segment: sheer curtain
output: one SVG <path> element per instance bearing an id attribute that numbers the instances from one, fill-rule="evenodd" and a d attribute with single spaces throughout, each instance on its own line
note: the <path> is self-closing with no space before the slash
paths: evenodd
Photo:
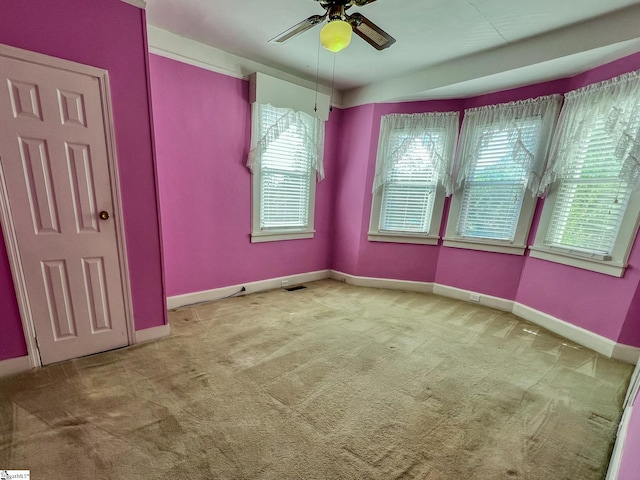
<path id="1" fill-rule="evenodd" d="M 459 117 L 459 112 L 435 112 L 433 113 L 409 114 L 390 114 L 382 117 L 375 176 L 373 187 L 374 194 L 391 179 L 394 165 L 401 159 L 414 144 L 415 140 L 420 140 L 427 151 L 437 173 L 439 183 L 445 186 L 450 185 L 450 162 L 452 158 L 458 133 Z M 436 131 L 438 136 L 442 135 L 443 141 L 438 141 L 433 137 Z"/>
<path id="2" fill-rule="evenodd" d="M 508 155 L 527 172 L 527 187 L 534 195 L 538 192 L 544 168 L 544 158 L 548 147 L 552 127 L 556 121 L 562 97 L 558 94 L 527 100 L 467 109 L 464 116 L 454 173 L 448 191 L 454 191 L 460 187 L 475 165 L 488 136 L 492 136 L 499 132 L 508 139 Z M 538 142 L 533 142 L 537 150 L 526 146 L 533 143 L 522 138 L 529 133 L 531 119 L 538 119 L 540 123 Z"/>
<path id="3" fill-rule="evenodd" d="M 284 108 L 276 108 L 269 104 L 252 103 L 252 122 L 250 151 L 248 156 L 247 167 L 252 170 L 260 165 L 261 160 L 267 149 L 283 135 L 295 126 L 298 135 L 301 135 L 304 146 L 304 150 L 308 156 L 307 161 L 317 173 L 318 180 L 322 180 L 324 176 L 323 160 L 324 144 L 324 128 L 323 121 L 306 113 Z"/>
<path id="4" fill-rule="evenodd" d="M 619 175 L 621 182 L 631 185 L 636 189 L 640 188 L 640 70 L 567 93 L 552 146 L 548 165 L 540 189 L 541 195 L 555 179 L 564 178 L 573 168 L 577 152 L 584 144 L 589 142 L 594 131 L 603 131 L 606 135 L 606 141 L 612 148 L 615 157 L 619 162 Z M 599 127 L 604 121 L 604 128 Z"/>

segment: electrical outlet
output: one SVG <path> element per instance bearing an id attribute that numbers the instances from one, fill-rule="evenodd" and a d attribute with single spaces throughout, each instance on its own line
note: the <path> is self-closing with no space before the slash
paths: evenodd
<path id="1" fill-rule="evenodd" d="M 480 302 L 480 295 L 475 293 L 471 293 L 470 296 L 470 301 L 475 302 Z"/>
<path id="2" fill-rule="evenodd" d="M 281 283 L 281 287 L 285 287 L 289 285 L 289 281 L 287 280 L 282 280 Z"/>

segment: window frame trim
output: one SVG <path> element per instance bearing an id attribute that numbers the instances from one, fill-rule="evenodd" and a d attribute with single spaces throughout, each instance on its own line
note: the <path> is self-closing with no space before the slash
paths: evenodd
<path id="1" fill-rule="evenodd" d="M 529 234 L 537 203 L 537 197 L 534 197 L 531 191 L 525 187 L 523 195 L 522 204 L 513 241 L 505 241 L 477 238 L 463 237 L 456 234 L 462 203 L 465 180 L 460 187 L 452 195 L 443 246 L 516 255 L 523 255 L 527 249 L 527 241 Z"/>
<path id="2" fill-rule="evenodd" d="M 445 199 L 447 195 L 446 187 L 443 183 L 443 179 L 438 178 L 436 182 L 430 222 L 428 232 L 411 232 L 384 230 L 380 228 L 384 192 L 386 187 L 384 184 L 372 194 L 372 200 L 367 241 L 374 242 L 429 245 L 439 245 L 441 238 L 440 234 L 444 212 Z M 378 149 L 376 156 L 375 168 L 377 171 L 380 158 L 380 145 L 383 133 L 383 123 L 381 118 Z M 451 153 L 450 163 L 454 161 L 456 147 L 459 136 L 459 126 L 458 124 Z M 445 129 L 432 128 L 424 130 L 440 130 L 445 131 Z M 453 112 L 445 112 L 449 115 Z M 390 136 L 393 131 L 389 131 Z"/>
<path id="3" fill-rule="evenodd" d="M 278 241 L 305 239 L 314 238 L 315 232 L 315 207 L 317 176 L 316 169 L 311 166 L 309 170 L 309 200 L 308 207 L 307 225 L 302 227 L 285 227 L 262 229 L 260 226 L 260 217 L 262 194 L 261 188 L 262 172 L 261 166 L 251 169 L 251 228 L 250 239 L 251 243 L 260 243 Z M 321 127 L 324 128 L 324 121 Z"/>
<path id="4" fill-rule="evenodd" d="M 520 213 L 516 227 L 513 241 L 504 241 L 478 238 L 462 237 L 457 235 L 457 228 L 460 216 L 466 178 L 452 194 L 443 243 L 445 247 L 459 248 L 524 256 L 527 250 L 528 241 L 538 201 L 537 192 L 533 191 L 525 185 Z M 538 143 L 536 151 L 536 156 L 543 166 L 548 156 L 560 112 L 559 106 L 555 115 L 545 129 L 545 113 L 540 118 L 541 122 Z M 491 122 L 483 125 L 486 129 L 492 126 Z M 530 118 L 523 114 L 522 119 Z M 501 104 L 493 105 L 497 109 Z M 459 142 L 463 141 L 461 136 Z"/>
<path id="5" fill-rule="evenodd" d="M 609 259 L 603 258 L 590 257 L 588 253 L 582 253 L 566 248 L 549 246 L 544 244 L 555 206 L 562 179 L 553 182 L 545 199 L 534 242 L 529 248 L 531 257 L 595 272 L 617 277 L 623 277 L 628 264 L 628 260 L 640 226 L 640 191 L 632 191 Z"/>

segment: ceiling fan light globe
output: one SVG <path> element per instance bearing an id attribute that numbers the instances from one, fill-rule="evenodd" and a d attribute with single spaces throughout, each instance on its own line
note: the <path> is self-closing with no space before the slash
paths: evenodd
<path id="1" fill-rule="evenodd" d="M 336 53 L 346 48 L 350 44 L 352 35 L 352 27 L 348 22 L 341 20 L 331 20 L 322 29 L 320 33 L 320 41 L 324 48 L 332 52 Z"/>

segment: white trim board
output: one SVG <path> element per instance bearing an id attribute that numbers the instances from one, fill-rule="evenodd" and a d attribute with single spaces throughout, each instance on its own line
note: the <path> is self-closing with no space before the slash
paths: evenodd
<path id="1" fill-rule="evenodd" d="M 433 293 L 434 284 L 429 282 L 410 281 L 402 280 L 380 278 L 356 276 L 331 269 L 329 278 L 356 286 L 372 288 L 381 288 L 410 291 L 414 292 L 429 293 Z"/>
<path id="2" fill-rule="evenodd" d="M 316 91 L 316 83 L 245 58 L 238 56 L 185 37 L 178 35 L 154 25 L 148 23 L 147 30 L 150 53 L 158 55 L 211 71 L 236 78 L 248 80 L 251 73 L 260 72 Z M 334 106 L 341 107 L 342 103 L 342 93 L 334 90 L 332 99 Z M 319 85 L 319 91 L 327 95 L 331 95 L 331 88 L 324 85 Z"/>
<path id="3" fill-rule="evenodd" d="M 170 325 L 162 325 L 141 330 L 135 332 L 135 343 L 137 344 L 144 343 L 156 340 L 170 335 Z"/>
<path id="4" fill-rule="evenodd" d="M 32 366 L 29 356 L 23 356 L 0 361 L 0 378 L 6 376 L 12 375 L 30 370 Z"/>
<path id="5" fill-rule="evenodd" d="M 628 427 L 632 416 L 633 411 L 633 407 L 627 407 L 624 411 L 621 421 L 618 427 L 617 434 L 607 473 L 605 480 L 617 480 L 623 456 L 628 431 Z"/>
<path id="6" fill-rule="evenodd" d="M 325 279 L 329 278 L 329 270 L 320 270 L 320 271 L 291 275 L 258 281 L 217 288 L 209 290 L 174 296 L 167 297 L 167 307 L 169 310 L 198 303 L 213 301 L 225 298 L 235 294 L 243 294 L 241 295 L 280 288 L 283 286 L 282 282 L 286 281 L 288 286 Z M 240 292 L 243 287 L 245 288 L 245 292 Z"/>
<path id="7" fill-rule="evenodd" d="M 593 350 L 607 357 L 635 364 L 640 356 L 640 348 L 619 344 L 612 340 L 595 333 L 522 304 L 515 302 L 513 309 L 514 315 L 536 324 L 561 336 Z"/>
<path id="8" fill-rule="evenodd" d="M 512 312 L 513 308 L 513 301 L 504 299 L 497 297 L 483 294 L 445 285 L 435 284 L 433 290 L 434 294 L 478 304 L 499 310 L 508 312 Z M 477 302 L 470 300 L 472 295 L 476 295 L 478 298 Z"/>

